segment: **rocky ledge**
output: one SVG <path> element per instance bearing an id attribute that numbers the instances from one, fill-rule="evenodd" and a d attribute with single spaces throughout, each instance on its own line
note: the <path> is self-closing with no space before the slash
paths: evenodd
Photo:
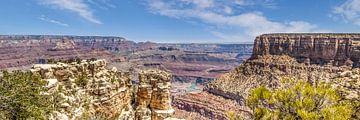
<path id="1" fill-rule="evenodd" d="M 360 34 L 263 34 L 265 35 L 258 36 L 255 41 L 252 57 L 243 63 L 238 67 L 232 71 L 223 75 L 205 86 L 204 91 L 211 93 L 211 94 L 234 100 L 241 106 L 245 106 L 245 100 L 252 89 L 264 84 L 269 88 L 276 88 L 281 85 L 280 80 L 286 77 L 290 77 L 296 79 L 306 80 L 313 83 L 318 83 L 318 81 L 322 81 L 333 84 L 335 88 L 345 91 L 341 94 L 347 97 L 344 98 L 352 100 L 354 98 L 358 99 L 358 95 L 360 90 L 358 84 L 360 73 L 358 72 L 360 53 Z M 241 109 L 241 111 L 246 111 L 246 107 Z M 345 81 L 352 81 L 353 85 Z M 191 102 L 187 102 L 189 105 Z"/>
<path id="2" fill-rule="evenodd" d="M 77 119 L 94 119 L 98 116 L 103 116 L 107 119 L 134 120 L 162 120 L 171 116 L 174 112 L 171 106 L 170 92 L 169 91 L 170 87 L 171 75 L 165 72 L 157 70 L 150 70 L 141 72 L 139 76 L 140 84 L 136 90 L 137 86 L 132 85 L 132 83 L 127 72 L 120 72 L 115 68 L 110 70 L 106 69 L 106 64 L 105 60 L 89 61 L 84 60 L 79 63 L 73 63 L 67 64 L 63 63 L 51 64 L 35 64 L 31 70 L 34 73 L 40 74 L 43 79 L 48 82 L 47 86 L 48 92 L 43 94 L 58 92 L 59 96 L 58 103 L 59 107 L 52 112 L 50 119 L 72 120 Z"/>
<path id="3" fill-rule="evenodd" d="M 332 33 L 318 33 L 310 34 L 312 33 L 304 34 L 266 34 L 256 37 L 253 50 L 252 59 L 256 59 L 260 56 L 269 55 L 288 55 L 295 58 L 299 62 L 307 64 L 330 65 L 337 66 L 341 66 L 345 65 L 355 67 L 360 67 L 360 34 L 352 34 L 338 33 L 340 34 Z"/>
<path id="4" fill-rule="evenodd" d="M 266 34 L 256 37 L 252 57 L 231 72 L 220 77 L 206 86 L 205 90 L 211 93 L 232 99 L 237 100 L 240 104 L 244 104 L 244 98 L 246 98 L 250 90 L 260 85 L 266 85 L 273 88 L 279 85 L 279 79 L 287 76 L 310 81 L 315 82 L 319 80 L 331 81 L 341 73 L 352 69 L 358 67 L 360 55 L 360 34 L 334 34 L 320 33 L 312 34 L 308 33 L 300 34 L 293 34 Z"/>

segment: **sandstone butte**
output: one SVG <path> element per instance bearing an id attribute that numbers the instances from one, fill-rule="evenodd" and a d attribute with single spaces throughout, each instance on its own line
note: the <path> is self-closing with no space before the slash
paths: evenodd
<path id="1" fill-rule="evenodd" d="M 360 90 L 360 34 L 344 33 L 280 33 L 276 34 L 266 34 L 256 37 L 253 50 L 252 57 L 230 72 L 225 74 L 206 85 L 202 93 L 190 93 L 186 95 L 178 96 L 174 98 L 173 106 L 177 106 L 177 108 L 201 114 L 209 119 L 218 118 L 226 118 L 226 112 L 231 111 L 240 113 L 245 119 L 250 117 L 245 116 L 251 111 L 245 106 L 245 100 L 252 89 L 262 85 L 264 85 L 270 88 L 275 88 L 281 85 L 280 80 L 285 77 L 293 77 L 291 78 L 306 80 L 311 82 L 324 81 L 332 84 L 334 88 L 339 89 L 346 99 L 359 100 Z M 236 101 L 235 103 L 227 102 L 219 102 L 219 96 L 223 99 Z M 201 95 L 204 99 L 195 99 Z M 226 107 L 229 106 L 239 106 L 241 107 Z M 201 108 L 199 109 L 190 109 L 193 108 Z"/>
<path id="2" fill-rule="evenodd" d="M 73 63 L 67 64 L 63 63 L 51 64 L 35 64 L 31 70 L 33 73 L 37 73 L 41 75 L 42 79 L 47 81 L 49 85 L 45 86 L 48 90 L 46 94 L 54 92 L 59 92 L 61 99 L 59 103 L 60 107 L 52 112 L 49 119 L 56 120 L 70 120 L 81 119 L 85 117 L 90 117 L 98 115 L 103 115 L 108 117 L 105 119 L 134 120 L 158 120 L 169 119 L 175 110 L 171 107 L 170 88 L 171 75 L 167 72 L 156 70 L 147 70 L 139 73 L 139 85 L 137 86 L 133 85 L 129 77 L 129 73 L 124 72 L 120 72 L 115 68 L 109 70 L 105 68 L 106 64 L 105 60 L 89 61 L 84 60 L 79 63 Z M 84 79 L 83 84 L 76 84 L 76 82 L 82 74 Z"/>

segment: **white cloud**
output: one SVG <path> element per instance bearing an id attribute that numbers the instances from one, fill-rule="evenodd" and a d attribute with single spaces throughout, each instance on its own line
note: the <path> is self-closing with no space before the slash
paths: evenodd
<path id="1" fill-rule="evenodd" d="M 227 14 L 232 14 L 233 12 L 232 8 L 228 6 L 225 6 L 224 8 L 224 12 Z"/>
<path id="2" fill-rule="evenodd" d="M 93 5 L 102 9 L 107 10 L 110 8 L 115 8 L 117 7 L 113 4 L 111 4 L 111 0 L 87 0 L 87 2 Z"/>
<path id="3" fill-rule="evenodd" d="M 256 5 L 261 6 L 267 8 L 276 8 L 277 6 L 275 2 L 273 1 L 275 0 L 230 0 L 228 1 L 233 1 L 231 2 L 237 5 L 243 6 L 247 6 Z"/>
<path id="4" fill-rule="evenodd" d="M 338 6 L 334 7 L 333 12 L 335 15 L 339 15 L 347 22 L 349 21 L 357 25 L 360 25 L 360 0 L 348 0 L 342 4 Z"/>
<path id="5" fill-rule="evenodd" d="M 43 15 L 38 18 L 41 20 L 47 22 L 53 23 L 61 26 L 68 27 L 69 27 L 69 25 L 60 21 L 52 19 L 49 18 L 44 15 Z"/>
<path id="6" fill-rule="evenodd" d="M 260 12 L 255 11 L 251 12 L 243 12 L 235 14 L 231 11 L 223 9 L 227 7 L 231 8 L 240 7 L 233 4 L 221 4 L 221 2 L 217 2 L 214 0 L 213 3 L 214 6 L 211 6 L 201 9 L 198 7 L 187 7 L 177 6 L 185 0 L 178 0 L 175 3 L 165 2 L 165 0 L 149 0 L 148 3 L 150 9 L 153 13 L 165 16 L 182 19 L 194 19 L 199 20 L 210 25 L 232 28 L 233 30 L 231 35 L 225 34 L 216 30 L 210 30 L 212 34 L 220 38 L 227 39 L 236 39 L 235 35 L 250 36 L 245 38 L 253 37 L 264 33 L 287 32 L 315 32 L 320 31 L 316 25 L 303 21 L 278 22 L 270 20 L 266 17 Z M 248 3 L 244 0 L 229 0 L 233 3 L 240 4 L 242 6 Z M 223 10 L 218 10 L 218 8 L 222 8 Z M 196 5 L 199 3 L 192 3 Z M 228 37 L 224 36 L 228 35 Z M 264 1 L 270 1 L 266 0 Z"/>
<path id="7" fill-rule="evenodd" d="M 202 8 L 207 8 L 215 6 L 214 5 L 214 1 L 212 0 L 181 0 L 179 1 L 184 2 L 188 4 L 193 4 L 197 6 L 195 7 Z"/>
<path id="8" fill-rule="evenodd" d="M 40 3 L 45 5 L 49 5 L 59 9 L 71 11 L 76 13 L 80 16 L 89 21 L 97 24 L 101 24 L 103 23 L 94 16 L 92 11 L 86 3 L 82 0 L 39 0 Z"/>

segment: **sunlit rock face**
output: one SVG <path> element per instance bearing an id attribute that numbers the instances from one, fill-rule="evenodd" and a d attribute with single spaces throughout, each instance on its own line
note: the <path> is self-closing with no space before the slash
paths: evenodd
<path id="1" fill-rule="evenodd" d="M 67 64 L 63 63 L 51 64 L 42 64 L 34 65 L 31 72 L 40 74 L 43 79 L 49 83 L 45 86 L 48 90 L 48 93 L 43 94 L 58 92 L 60 96 L 53 96 L 60 98 L 56 101 L 59 106 L 53 112 L 50 116 L 50 119 L 66 119 L 72 120 L 79 119 L 88 119 L 97 118 L 100 116 L 108 119 L 131 120 L 137 119 L 138 120 L 161 120 L 169 117 L 174 112 L 170 105 L 170 94 L 169 90 L 170 86 L 171 75 L 165 72 L 156 70 L 144 71 L 140 74 L 140 83 L 137 95 L 132 84 L 128 72 L 120 72 L 115 68 L 110 70 L 106 68 L 106 64 L 105 60 L 99 60 L 95 61 L 82 61 L 78 63 L 73 63 Z M 136 105 L 136 109 L 132 107 Z"/>
<path id="2" fill-rule="evenodd" d="M 360 73 L 359 69 L 360 47 L 360 34 L 339 34 L 317 33 L 312 34 L 304 33 L 281 33 L 279 34 L 266 34 L 256 37 L 254 44 L 253 53 L 250 58 L 230 72 L 224 74 L 214 80 L 209 82 L 205 87 L 203 92 L 197 93 L 190 93 L 175 96 L 173 100 L 173 106 L 179 109 L 189 112 L 184 114 L 198 113 L 207 119 L 229 119 L 226 113 L 232 111 L 239 114 L 245 119 L 251 119 L 253 113 L 246 105 L 246 100 L 250 92 L 255 88 L 263 85 L 271 89 L 275 89 L 283 84 L 282 79 L 290 77 L 296 80 L 305 80 L 314 83 L 325 82 L 330 84 L 336 89 L 340 91 L 340 95 L 345 99 L 353 101 L 359 101 L 360 89 Z"/>
<path id="3" fill-rule="evenodd" d="M 286 77 L 290 77 L 299 80 L 305 80 L 315 84 L 320 81 L 324 81 L 329 83 L 338 82 L 341 87 L 348 89 L 352 87 L 343 87 L 347 84 L 342 84 L 341 80 L 337 81 L 342 74 L 347 71 L 352 71 L 359 67 L 360 49 L 360 34 L 329 34 L 321 33 L 307 34 L 309 33 L 299 34 L 285 33 L 283 34 L 266 34 L 256 37 L 254 44 L 252 57 L 243 63 L 238 67 L 232 71 L 223 75 L 215 80 L 206 85 L 204 90 L 210 93 L 237 101 L 241 105 L 245 105 L 245 100 L 252 89 L 253 89 L 263 84 L 269 88 L 276 88 L 281 85 L 280 80 Z M 358 91 L 352 91 L 350 92 L 345 92 L 351 99 Z M 356 74 L 351 76 L 356 78 Z"/>
<path id="4" fill-rule="evenodd" d="M 360 61 L 360 34 L 263 34 L 265 35 L 258 36 L 255 40 L 253 51 L 252 59 L 255 59 L 260 56 L 269 55 L 288 55 L 295 58 L 299 62 L 310 64 L 320 64 L 322 65 L 327 64 L 337 66 L 347 65 L 348 66 L 359 67 Z"/>
<path id="5" fill-rule="evenodd" d="M 137 104 L 136 115 L 141 118 L 136 118 L 139 119 L 148 119 L 161 120 L 166 118 L 170 116 L 174 113 L 174 111 L 171 106 L 170 91 L 171 83 L 170 83 L 172 76 L 166 72 L 154 70 L 147 70 L 149 71 L 144 71 L 139 74 L 139 79 L 140 83 L 138 88 L 137 97 Z"/>

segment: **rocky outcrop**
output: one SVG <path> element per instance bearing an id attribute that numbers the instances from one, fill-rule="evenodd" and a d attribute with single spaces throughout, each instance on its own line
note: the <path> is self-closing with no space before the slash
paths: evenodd
<path id="1" fill-rule="evenodd" d="M 346 96 L 357 96 L 359 90 L 352 90 L 358 87 L 356 84 L 352 85 L 345 81 L 353 80 L 355 83 L 359 80 L 357 72 L 354 68 L 358 67 L 360 55 L 360 34 L 266 34 L 257 37 L 254 45 L 252 57 L 232 71 L 207 84 L 204 90 L 210 93 L 237 101 L 241 105 L 245 106 L 245 100 L 252 89 L 264 84 L 269 88 L 276 88 L 282 85 L 281 84 L 280 80 L 286 77 L 290 77 L 296 80 L 305 80 L 315 84 L 321 81 L 333 84 L 338 88 L 344 90 L 343 94 Z M 348 74 L 346 78 L 344 74 Z M 353 77 L 355 79 L 349 79 Z"/>
<path id="2" fill-rule="evenodd" d="M 205 88 L 205 90 L 211 93 L 235 100 L 237 100 L 240 104 L 245 105 L 244 100 L 252 89 L 261 85 L 265 85 L 271 88 L 277 87 L 280 83 L 280 79 L 287 77 L 291 77 L 297 79 L 307 80 L 311 82 L 316 82 L 319 80 L 329 81 L 338 75 L 338 73 L 351 69 L 351 67 L 345 67 L 323 66 L 313 64 L 311 65 L 307 65 L 303 63 L 298 63 L 296 59 L 292 57 L 285 55 L 266 55 L 264 56 L 260 56 L 256 59 L 249 60 L 242 64 L 234 70 L 229 73 L 223 75 L 217 79 L 209 83 Z"/>
<path id="3" fill-rule="evenodd" d="M 69 40 L 62 40 L 64 41 L 60 41 L 56 42 L 56 46 L 53 48 L 49 50 L 62 50 L 73 49 L 77 48 L 77 47 L 73 41 Z"/>
<path id="4" fill-rule="evenodd" d="M 340 66 L 345 65 L 355 67 L 360 67 L 360 34 L 266 34 L 259 36 L 255 39 L 255 42 L 253 50 L 252 59 L 256 59 L 260 56 L 269 55 L 288 55 L 295 58 L 299 62 L 307 64 L 327 65 Z"/>
<path id="5" fill-rule="evenodd" d="M 171 75 L 165 72 L 161 71 L 152 70 L 148 70 L 143 72 L 139 74 L 139 83 L 140 81 L 138 88 L 136 105 L 137 105 L 136 111 L 136 115 L 139 117 L 135 119 L 144 120 L 161 120 L 171 116 L 174 112 L 174 111 L 171 106 L 170 94 L 171 80 Z"/>
<path id="6" fill-rule="evenodd" d="M 54 64 L 42 64 L 34 65 L 31 71 L 34 73 L 40 74 L 43 79 L 48 82 L 47 86 L 48 92 L 43 94 L 55 93 L 59 93 L 56 100 L 58 105 L 50 116 L 50 119 L 94 119 L 100 116 L 105 117 L 105 119 L 135 120 L 162 120 L 174 113 L 170 105 L 171 102 L 169 88 L 171 75 L 165 72 L 156 70 L 146 71 L 140 73 L 140 83 L 138 91 L 136 95 L 132 94 L 136 92 L 129 77 L 129 73 L 124 72 L 120 72 L 115 68 L 110 70 L 106 69 L 106 64 L 105 60 L 89 61 L 84 60 L 79 63 L 74 62 L 69 64 L 60 63 Z M 135 105 L 135 100 L 137 104 Z"/>
<path id="7" fill-rule="evenodd" d="M 351 70 L 342 72 L 337 75 L 332 82 L 333 87 L 340 91 L 340 94 L 346 99 L 352 101 L 360 101 L 360 69 L 358 68 Z"/>

